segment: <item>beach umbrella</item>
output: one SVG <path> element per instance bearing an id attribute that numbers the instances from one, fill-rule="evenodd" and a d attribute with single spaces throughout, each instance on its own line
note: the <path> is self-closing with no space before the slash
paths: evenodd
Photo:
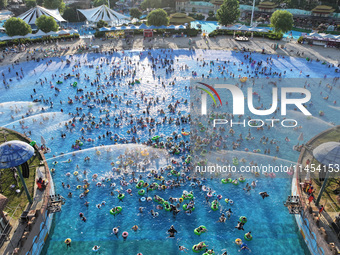
<path id="1" fill-rule="evenodd" d="M 27 161 L 33 156 L 34 152 L 34 148 L 30 145 L 27 143 L 20 141 L 13 140 L 13 141 L 6 142 L 0 145 L 0 169 L 15 167 L 19 166 Z"/>
<path id="2" fill-rule="evenodd" d="M 323 38 L 322 37 L 320 34 L 316 33 L 311 33 L 307 36 L 319 38 Z"/>
<path id="3" fill-rule="evenodd" d="M 242 26 L 237 29 L 237 30 L 242 31 L 249 31 L 249 28 L 247 26 L 243 25 Z"/>
<path id="4" fill-rule="evenodd" d="M 111 29 L 104 27 L 103 27 L 98 30 L 100 31 L 109 31 Z"/>
<path id="5" fill-rule="evenodd" d="M 175 29 L 175 26 L 173 25 L 171 25 L 166 28 L 168 29 Z"/>
<path id="6" fill-rule="evenodd" d="M 48 35 L 58 35 L 58 33 L 54 31 L 51 31 L 46 34 Z"/>
<path id="7" fill-rule="evenodd" d="M 134 30 L 138 28 L 137 27 L 133 25 L 131 25 L 131 26 L 127 28 L 132 29 Z"/>
<path id="8" fill-rule="evenodd" d="M 74 29 L 73 29 L 69 30 L 70 35 L 71 34 L 74 34 L 79 33 L 78 30 Z"/>
<path id="9" fill-rule="evenodd" d="M 46 36 L 47 34 L 41 30 L 40 30 L 34 35 L 37 36 Z"/>
<path id="10" fill-rule="evenodd" d="M 111 27 L 110 30 L 111 31 L 117 30 L 117 28 L 115 27 Z"/>
<path id="11" fill-rule="evenodd" d="M 139 28 L 140 29 L 148 29 L 149 27 L 144 23 L 140 25 Z"/>
<path id="12" fill-rule="evenodd" d="M 147 28 L 149 29 L 156 29 L 157 27 L 153 25 L 152 25 Z"/>
<path id="13" fill-rule="evenodd" d="M 325 34 L 327 35 L 323 36 L 323 38 L 334 39 L 336 39 L 336 36 L 331 34 Z"/>
<path id="14" fill-rule="evenodd" d="M 61 30 L 56 33 L 59 35 L 68 35 L 69 33 L 69 31 L 67 30 Z"/>

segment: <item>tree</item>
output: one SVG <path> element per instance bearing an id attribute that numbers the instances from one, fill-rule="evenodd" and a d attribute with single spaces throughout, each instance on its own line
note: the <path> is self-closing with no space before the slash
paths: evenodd
<path id="1" fill-rule="evenodd" d="M 108 7 L 108 0 L 94 0 L 93 2 L 93 6 L 96 7 L 103 5 L 107 5 Z M 119 0 L 110 0 L 110 8 L 112 8 L 117 4 L 115 3 Z"/>
<path id="2" fill-rule="evenodd" d="M 294 21 L 293 20 L 293 16 L 290 12 L 281 10 L 277 10 L 272 14 L 271 19 L 271 24 L 274 28 L 276 32 L 280 32 L 284 33 L 292 29 Z"/>
<path id="3" fill-rule="evenodd" d="M 149 8 L 160 8 L 162 6 L 161 1 L 162 0 L 144 0 L 141 4 L 141 9 L 145 10 Z"/>
<path id="4" fill-rule="evenodd" d="M 43 32 L 47 33 L 51 31 L 57 31 L 59 27 L 57 23 L 54 19 L 54 18 L 50 16 L 43 15 L 36 19 L 35 25 L 36 24 L 38 28 L 39 29 L 43 31 Z"/>
<path id="5" fill-rule="evenodd" d="M 85 15 L 78 15 L 77 11 L 77 7 L 66 7 L 66 8 L 62 16 L 64 19 L 70 22 L 81 22 L 86 20 L 87 19 L 83 16 Z"/>
<path id="6" fill-rule="evenodd" d="M 63 12 L 65 8 L 65 2 L 64 4 L 63 0 L 44 0 L 44 7 L 47 9 L 59 9 L 60 12 Z"/>
<path id="7" fill-rule="evenodd" d="M 217 11 L 216 17 L 221 24 L 225 26 L 229 24 L 232 24 L 239 16 L 240 15 L 239 4 L 238 0 L 224 0 L 224 2 L 221 6 Z"/>
<path id="8" fill-rule="evenodd" d="M 30 25 L 29 25 L 21 19 L 13 17 L 12 17 L 5 22 L 4 26 L 6 30 L 7 35 L 11 36 L 20 35 L 24 36 L 25 35 L 32 32 Z"/>
<path id="9" fill-rule="evenodd" d="M 108 23 L 106 21 L 100 20 L 99 20 L 97 24 L 97 28 L 100 28 L 108 26 Z"/>
<path id="10" fill-rule="evenodd" d="M 27 8 L 32 8 L 36 6 L 37 4 L 36 0 L 26 0 L 25 3 Z"/>
<path id="11" fill-rule="evenodd" d="M 4 8 L 7 7 L 7 3 L 8 5 L 7 0 L 0 0 L 0 8 Z"/>
<path id="12" fill-rule="evenodd" d="M 147 21 L 148 25 L 160 26 L 165 25 L 166 27 L 169 23 L 169 18 L 166 12 L 162 9 L 156 9 L 149 13 L 147 17 Z"/>
<path id="13" fill-rule="evenodd" d="M 209 11 L 208 15 L 209 17 L 213 17 L 214 16 L 214 12 L 213 11 Z"/>
<path id="14" fill-rule="evenodd" d="M 36 0 L 37 5 L 42 6 L 43 6 L 44 0 Z"/>
<path id="15" fill-rule="evenodd" d="M 130 16 L 134 18 L 139 19 L 142 14 L 139 10 L 138 8 L 134 8 L 130 9 Z"/>

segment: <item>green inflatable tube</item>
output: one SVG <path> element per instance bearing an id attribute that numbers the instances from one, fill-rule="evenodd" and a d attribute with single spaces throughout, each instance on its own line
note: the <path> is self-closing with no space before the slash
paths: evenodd
<path id="1" fill-rule="evenodd" d="M 143 196 L 145 194 L 145 190 L 144 189 L 140 189 L 138 192 L 139 195 Z"/>
<path id="2" fill-rule="evenodd" d="M 240 181 L 238 182 L 242 182 L 242 183 L 246 181 L 246 178 L 242 178 L 244 177 L 241 178 L 241 176 L 238 180 Z"/>
<path id="3" fill-rule="evenodd" d="M 122 211 L 122 207 L 118 206 L 116 211 L 113 211 L 113 209 L 110 210 L 110 214 L 113 215 L 115 215 L 121 212 Z"/>
<path id="4" fill-rule="evenodd" d="M 33 148 L 36 144 L 36 141 L 31 141 L 30 144 Z"/>
<path id="5" fill-rule="evenodd" d="M 77 82 L 74 82 L 73 85 L 73 87 L 76 87 L 77 86 Z"/>
<path id="6" fill-rule="evenodd" d="M 247 218 L 245 216 L 241 216 L 239 219 L 240 222 L 245 224 L 247 222 Z"/>
<path id="7" fill-rule="evenodd" d="M 201 226 L 195 229 L 194 232 L 195 234 L 200 236 L 202 233 L 203 233 L 205 232 L 200 232 L 199 229 L 199 228 L 206 229 L 206 227 L 202 225 Z"/>
<path id="8" fill-rule="evenodd" d="M 170 211 L 171 210 L 170 203 L 167 201 L 166 201 L 162 204 L 164 205 L 164 209 L 167 211 Z"/>
<path id="9" fill-rule="evenodd" d="M 213 211 L 217 211 L 219 208 L 218 202 L 216 203 L 217 202 L 213 202 L 212 201 L 211 208 Z M 216 208 L 215 206 L 216 204 Z"/>
<path id="10" fill-rule="evenodd" d="M 251 236 L 253 235 L 250 235 L 249 239 L 245 233 L 244 238 L 246 241 L 251 241 L 253 237 Z"/>
<path id="11" fill-rule="evenodd" d="M 171 170 L 171 174 L 174 176 L 179 177 L 180 175 L 180 173 L 179 172 L 175 170 Z"/>
<path id="12" fill-rule="evenodd" d="M 125 196 L 126 195 L 121 193 L 118 195 L 118 199 L 122 200 Z"/>
<path id="13" fill-rule="evenodd" d="M 228 179 L 223 179 L 220 181 L 224 184 L 227 184 L 228 183 Z"/>
<path id="14" fill-rule="evenodd" d="M 136 184 L 136 188 L 139 189 L 141 189 L 143 186 L 144 182 L 145 181 L 141 180 Z"/>
<path id="15" fill-rule="evenodd" d="M 160 138 L 160 136 L 155 136 L 150 139 L 154 141 Z"/>
<path id="16" fill-rule="evenodd" d="M 198 245 L 197 244 L 193 246 L 192 249 L 193 252 L 198 253 L 204 250 L 205 249 L 207 248 L 205 247 L 203 248 L 199 250 L 197 250 L 194 248 Z M 204 245 L 205 246 L 205 243 L 203 243 Z"/>
<path id="17" fill-rule="evenodd" d="M 187 204 L 184 204 L 182 207 L 184 211 L 185 211 L 189 210 L 187 208 Z M 190 210 L 193 211 L 194 211 L 195 207 L 194 207 Z"/>

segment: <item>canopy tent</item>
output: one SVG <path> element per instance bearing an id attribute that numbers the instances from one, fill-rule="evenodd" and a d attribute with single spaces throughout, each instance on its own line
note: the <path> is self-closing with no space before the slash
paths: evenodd
<path id="1" fill-rule="evenodd" d="M 43 15 L 49 16 L 54 18 L 56 22 L 67 22 L 61 16 L 58 10 L 59 9 L 53 10 L 46 9 L 40 6 L 35 6 L 37 7 L 32 8 L 24 13 L 17 17 L 23 20 L 30 25 L 35 24 L 37 18 L 38 18 Z"/>
<path id="2" fill-rule="evenodd" d="M 109 9 L 106 5 L 102 5 L 100 6 L 95 8 L 89 9 L 77 9 L 79 12 L 83 14 L 88 21 L 93 22 L 98 22 L 102 20 L 106 22 L 117 22 L 123 20 L 129 20 L 130 18 L 115 11 L 111 9 Z"/>
<path id="3" fill-rule="evenodd" d="M 40 30 L 34 35 L 37 36 L 46 36 L 47 34 L 41 30 Z"/>

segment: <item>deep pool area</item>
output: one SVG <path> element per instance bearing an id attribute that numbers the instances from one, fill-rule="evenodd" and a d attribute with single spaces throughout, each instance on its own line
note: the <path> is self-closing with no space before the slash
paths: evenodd
<path id="1" fill-rule="evenodd" d="M 42 254 L 90 254 L 94 245 L 100 245 L 100 254 L 179 254 L 178 245 L 184 245 L 192 255 L 192 246 L 203 241 L 218 254 L 238 254 L 239 246 L 235 244 L 235 239 L 240 238 L 247 244 L 253 254 L 309 254 L 294 218 L 282 204 L 290 193 L 291 181 L 287 174 L 275 178 L 250 176 L 246 182 L 238 185 L 223 184 L 220 176 L 203 177 L 189 171 L 187 161 L 190 148 L 191 129 L 190 122 L 190 93 L 194 88 L 192 79 L 204 77 L 214 82 L 225 80 L 238 86 L 245 92 L 251 86 L 259 96 L 256 107 L 270 107 L 272 87 L 305 87 L 312 93 L 311 101 L 304 106 L 313 114 L 308 118 L 292 107 L 288 107 L 286 117 L 298 119 L 300 125 L 296 128 L 273 127 L 270 131 L 251 129 L 251 139 L 240 139 L 249 136 L 250 129 L 234 128 L 235 134 L 230 136 L 229 131 L 215 130 L 227 146 L 219 153 L 230 163 L 236 156 L 242 165 L 257 164 L 295 164 L 299 154 L 292 149 L 295 144 L 307 141 L 317 134 L 339 123 L 338 119 L 331 117 L 339 114 L 339 85 L 334 78 L 339 76 L 333 67 L 324 63 L 297 58 L 237 52 L 204 50 L 182 50 L 119 51 L 103 54 L 86 54 L 47 59 L 0 68 L 6 84 L 0 87 L 0 125 L 26 134 L 40 145 L 42 136 L 51 151 L 45 155 L 54 180 L 56 192 L 67 199 L 60 213 L 56 213 L 52 229 Z M 177 215 L 167 211 L 156 202 L 141 201 L 157 194 L 181 210 Z M 179 199 L 184 193 L 192 191 L 196 208 L 190 213 L 185 212 Z M 140 178 L 149 185 L 156 182 L 160 189 L 145 191 L 145 195 L 139 195 L 136 185 Z M 248 218 L 243 231 L 235 228 L 241 215 Z M 233 212 L 225 223 L 217 222 L 222 213 L 227 214 L 228 208 Z M 209 231 L 199 236 L 194 233 L 194 229 L 203 224 Z M 168 238 L 167 231 L 172 224 L 178 232 L 175 238 Z M 213 212 L 210 204 L 220 194 L 219 209 Z M 122 206 L 122 212 L 114 216 L 110 214 L 110 208 Z M 250 231 L 253 237 L 251 241 L 244 241 L 244 234 Z M 248 192 L 242 189 L 254 181 L 256 185 Z M 64 242 L 67 237 L 73 241 L 69 249 Z M 270 196 L 264 199 L 258 193 L 267 191 Z M 130 234 L 125 241 L 121 235 L 125 230 Z M 230 95 L 224 95 L 221 100 L 231 102 Z M 118 193 L 125 194 L 124 200 L 117 199 Z M 240 82 L 239 77 L 249 77 L 245 83 Z M 234 201 L 233 205 L 225 202 L 226 197 Z M 115 227 L 119 228 L 118 236 L 112 233 Z M 247 110 L 243 118 L 251 117 L 251 113 Z M 136 232 L 131 229 L 135 224 L 140 228 Z M 78 214 L 83 213 L 86 218 L 85 223 Z M 150 214 L 151 209 L 157 213 L 156 218 Z M 304 141 L 297 141 L 302 132 Z M 179 171 L 180 177 L 175 176 L 173 170 Z M 263 154 L 269 147 L 272 152 Z M 235 148 L 227 145 L 238 144 Z M 270 117 L 278 117 L 278 112 Z M 254 153 L 255 148 L 261 151 Z"/>

